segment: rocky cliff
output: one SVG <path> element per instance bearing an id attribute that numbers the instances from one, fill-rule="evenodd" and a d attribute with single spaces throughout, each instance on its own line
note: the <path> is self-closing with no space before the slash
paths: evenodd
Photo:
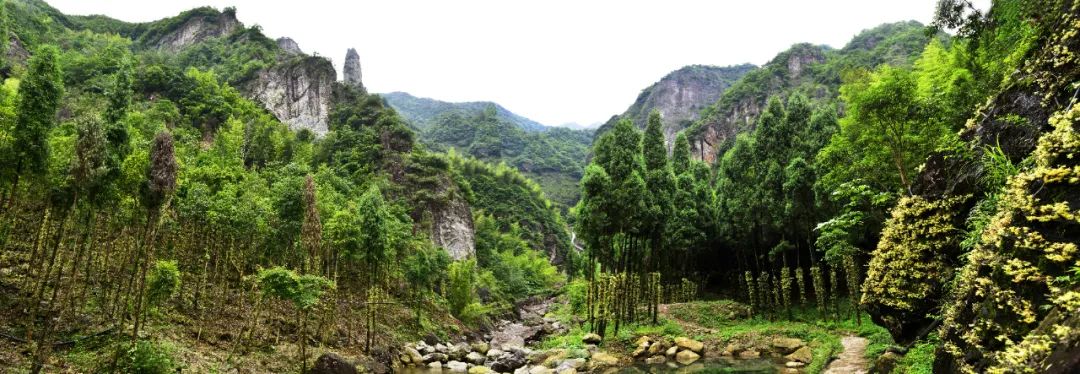
<path id="1" fill-rule="evenodd" d="M 471 210 L 467 202 L 462 197 L 454 197 L 444 206 L 433 210 L 432 238 L 435 244 L 446 249 L 452 259 L 459 260 L 475 255 L 475 245 L 473 219 Z"/>
<path id="2" fill-rule="evenodd" d="M 286 123 L 293 129 L 307 128 L 317 135 L 324 135 L 328 130 L 328 117 L 330 109 L 332 85 L 336 77 L 336 73 L 330 61 L 321 57 L 300 56 L 280 62 L 276 65 L 259 71 L 256 77 L 246 84 L 244 92 L 250 97 L 263 105 L 280 120 Z"/>
<path id="3" fill-rule="evenodd" d="M 230 8 L 221 12 L 211 9 L 202 8 L 186 12 L 177 17 L 160 22 L 157 29 L 153 29 L 142 36 L 142 44 L 173 52 L 177 52 L 188 46 L 213 38 L 226 36 L 243 27 L 236 17 L 235 10 Z"/>
<path id="4" fill-rule="evenodd" d="M 697 119 L 701 110 L 716 102 L 727 89 L 745 74 L 753 70 L 757 66 L 747 64 L 724 67 L 698 65 L 686 66 L 670 73 L 657 82 L 643 90 L 632 105 L 624 113 L 609 120 L 597 133 L 601 133 L 612 126 L 620 118 L 629 118 L 638 126 L 644 128 L 650 111 L 657 110 L 662 114 L 665 136 L 669 146 L 672 144 L 676 133 L 684 129 Z"/>

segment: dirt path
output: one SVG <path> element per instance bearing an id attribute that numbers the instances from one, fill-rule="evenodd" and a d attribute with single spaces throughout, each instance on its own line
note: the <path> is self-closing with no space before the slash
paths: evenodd
<path id="1" fill-rule="evenodd" d="M 679 319 L 669 313 L 668 307 L 674 304 L 661 304 L 658 308 L 659 315 L 674 321 L 680 325 L 686 330 L 699 330 L 704 333 L 709 334 L 716 333 L 717 330 L 709 328 L 687 321 Z"/>
<path id="2" fill-rule="evenodd" d="M 842 338 L 843 351 L 838 358 L 829 364 L 824 372 L 826 374 L 863 374 L 867 373 L 867 361 L 865 357 L 866 349 L 869 342 L 867 339 L 855 336 L 847 336 Z"/>

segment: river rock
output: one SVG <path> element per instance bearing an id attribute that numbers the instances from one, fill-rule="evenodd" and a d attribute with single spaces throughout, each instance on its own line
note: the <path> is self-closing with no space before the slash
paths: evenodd
<path id="1" fill-rule="evenodd" d="M 534 366 L 529 370 L 529 374 L 552 374 L 554 373 L 552 369 L 542 366 Z"/>
<path id="2" fill-rule="evenodd" d="M 446 365 L 450 372 L 465 373 L 469 367 L 466 363 L 458 361 L 449 361 Z"/>
<path id="3" fill-rule="evenodd" d="M 565 368 L 567 369 L 557 370 L 556 369 L 556 374 L 576 374 L 578 373 L 577 369 L 571 368 Z"/>
<path id="4" fill-rule="evenodd" d="M 484 366 L 474 366 L 468 370 L 468 374 L 490 374 L 494 372 L 489 368 Z"/>
<path id="5" fill-rule="evenodd" d="M 596 371 L 596 370 L 617 365 L 619 361 L 618 358 L 606 352 L 602 351 L 597 351 L 592 354 L 590 360 L 589 365 L 590 371 Z"/>
<path id="6" fill-rule="evenodd" d="M 598 344 L 602 341 L 602 337 L 597 334 L 593 333 L 588 333 L 583 336 L 582 341 L 583 343 L 588 344 Z"/>
<path id="7" fill-rule="evenodd" d="M 443 362 L 448 360 L 447 355 L 442 353 L 433 353 L 422 356 L 422 362 L 428 363 L 435 362 Z"/>
<path id="8" fill-rule="evenodd" d="M 792 353 L 784 357 L 786 359 L 789 361 L 796 361 L 809 364 L 808 363 L 812 362 L 812 352 L 809 347 L 803 346 Z"/>
<path id="9" fill-rule="evenodd" d="M 667 342 L 663 340 L 659 340 L 654 342 L 649 346 L 648 350 L 648 354 L 652 356 L 664 354 L 668 347 Z"/>
<path id="10" fill-rule="evenodd" d="M 470 353 L 471 349 L 469 345 L 465 343 L 457 343 L 450 347 L 449 348 L 448 356 L 453 360 L 460 361 L 464 360 L 468 353 Z"/>
<path id="11" fill-rule="evenodd" d="M 335 353 L 327 353 L 320 356 L 315 362 L 313 367 L 309 372 L 313 374 L 357 374 L 358 370 L 354 365 Z"/>
<path id="12" fill-rule="evenodd" d="M 698 341 L 684 337 L 679 337 L 675 339 L 675 343 L 678 347 L 692 351 L 696 353 L 701 353 L 704 349 L 704 344 Z"/>
<path id="13" fill-rule="evenodd" d="M 482 365 L 486 360 L 486 356 L 478 352 L 470 352 L 466 357 L 466 361 L 470 363 L 478 365 Z"/>
<path id="14" fill-rule="evenodd" d="M 436 352 L 440 353 L 444 353 L 444 354 L 448 352 L 448 347 L 445 345 L 441 343 L 439 343 L 434 346 L 436 351 Z"/>
<path id="15" fill-rule="evenodd" d="M 691 350 L 684 350 L 677 353 L 675 358 L 677 362 L 683 365 L 688 365 L 693 363 L 699 359 L 700 355 Z"/>
<path id="16" fill-rule="evenodd" d="M 670 347 L 666 350 L 665 355 L 666 356 L 670 358 L 674 358 L 678 351 L 679 346 L 673 346 L 671 347 Z"/>
<path id="17" fill-rule="evenodd" d="M 794 338 L 781 337 L 773 338 L 772 345 L 774 350 L 783 355 L 789 354 L 804 346 L 805 346 L 805 342 L 800 339 Z"/>
<path id="18" fill-rule="evenodd" d="M 635 342 L 635 346 L 640 347 L 648 347 L 652 341 L 652 338 L 648 336 L 640 336 Z"/>
<path id="19" fill-rule="evenodd" d="M 746 350 L 740 351 L 737 356 L 742 359 L 755 359 L 760 357 L 760 353 L 757 351 L 753 349 L 748 349 Z"/>
<path id="20" fill-rule="evenodd" d="M 519 350 L 515 350 L 506 353 L 498 357 L 489 367 L 493 370 L 502 373 L 511 372 L 525 365 L 527 361 L 525 353 Z"/>
<path id="21" fill-rule="evenodd" d="M 653 356 L 646 359 L 644 363 L 651 365 L 656 365 L 665 364 L 667 360 L 666 360 L 665 356 L 659 355 L 655 356 Z"/>
<path id="22" fill-rule="evenodd" d="M 485 354 L 489 351 L 490 347 L 491 346 L 487 343 L 483 342 L 475 342 L 470 345 L 471 349 L 475 352 L 477 352 L 481 354 Z"/>
<path id="23" fill-rule="evenodd" d="M 430 362 L 428 365 L 429 368 L 435 370 L 441 370 L 442 368 L 442 363 L 438 361 L 433 361 L 435 362 Z"/>
<path id="24" fill-rule="evenodd" d="M 421 364 L 424 362 L 423 357 L 415 348 L 409 347 L 405 347 L 404 352 L 406 357 L 407 355 L 409 362 L 406 363 Z"/>
<path id="25" fill-rule="evenodd" d="M 493 348 L 487 351 L 486 356 L 489 358 L 496 358 L 504 354 L 506 352 L 499 349 Z"/>
<path id="26" fill-rule="evenodd" d="M 632 356 L 634 358 L 639 358 L 643 356 L 647 353 L 648 349 L 647 343 L 646 341 L 646 346 L 640 346 L 633 351 Z"/>
<path id="27" fill-rule="evenodd" d="M 582 358 L 575 358 L 561 361 L 556 367 L 555 371 L 560 374 L 564 371 L 568 369 L 579 369 L 585 366 L 586 360 Z"/>
<path id="28" fill-rule="evenodd" d="M 789 368 L 799 368 L 805 366 L 805 364 L 801 362 L 795 361 L 789 361 L 787 362 L 786 362 L 785 366 Z"/>

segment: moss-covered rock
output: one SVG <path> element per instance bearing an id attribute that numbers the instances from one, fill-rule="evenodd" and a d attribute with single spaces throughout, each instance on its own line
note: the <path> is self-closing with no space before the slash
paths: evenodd
<path id="1" fill-rule="evenodd" d="M 965 372 L 1028 372 L 1052 354 L 1060 343 L 1073 334 L 1073 328 L 1064 324 L 1038 328 L 1054 308 L 1072 311 L 1080 309 L 1080 293 L 1073 288 L 1068 272 L 1080 265 L 1080 121 L 1080 106 L 1072 105 L 1050 119 L 1053 131 L 1043 136 L 1032 156 L 1036 166 L 1011 178 L 996 215 L 983 233 L 980 242 L 968 256 L 969 262 L 958 275 L 952 301 L 946 309 L 942 331 L 943 348 L 938 357 L 941 368 Z"/>

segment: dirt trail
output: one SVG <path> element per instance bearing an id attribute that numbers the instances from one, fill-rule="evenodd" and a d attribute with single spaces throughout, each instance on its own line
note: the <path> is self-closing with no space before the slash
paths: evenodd
<path id="1" fill-rule="evenodd" d="M 843 351 L 838 358 L 829 364 L 824 372 L 826 374 L 863 374 L 867 373 L 867 361 L 865 357 L 866 349 L 869 341 L 865 338 L 854 336 L 847 336 L 842 338 Z"/>
<path id="2" fill-rule="evenodd" d="M 674 321 L 680 325 L 686 330 L 698 330 L 702 331 L 707 334 L 715 333 L 719 331 L 709 328 L 687 321 L 679 319 L 669 313 L 668 308 L 671 305 L 676 305 L 674 304 L 662 304 L 658 306 L 659 315 Z"/>

